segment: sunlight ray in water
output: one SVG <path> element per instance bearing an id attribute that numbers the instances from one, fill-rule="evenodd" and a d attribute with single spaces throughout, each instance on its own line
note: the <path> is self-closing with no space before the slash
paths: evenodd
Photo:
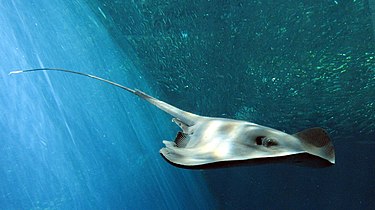
<path id="1" fill-rule="evenodd" d="M 214 209 L 215 203 L 203 181 L 200 173 L 178 170 L 163 161 L 158 152 L 162 137 L 158 134 L 171 135 L 169 120 L 160 123 L 165 116 L 157 114 L 150 114 L 149 108 L 139 109 L 138 101 L 128 100 L 128 96 L 117 90 L 83 81 L 70 76 L 45 73 L 41 75 L 14 77 L 21 72 L 15 69 L 47 66 L 72 67 L 85 70 L 98 75 L 109 75 L 119 81 L 152 92 L 140 72 L 131 61 L 127 54 L 128 50 L 122 50 L 114 42 L 101 22 L 84 1 L 69 2 L 58 0 L 41 0 L 36 3 L 28 1 L 14 1 L 4 2 L 0 9 L 0 19 L 1 31 L 0 52 L 3 56 L 0 62 L 1 75 L 6 75 L 11 69 L 8 78 L 1 77 L 0 87 L 7 87 L 0 97 L 0 115 L 5 122 L 0 124 L 2 142 L 0 162 L 1 185 L 0 196 L 1 208 L 12 209 L 153 209 L 157 203 L 160 209 L 203 208 Z M 105 13 L 97 6 L 103 18 Z"/>

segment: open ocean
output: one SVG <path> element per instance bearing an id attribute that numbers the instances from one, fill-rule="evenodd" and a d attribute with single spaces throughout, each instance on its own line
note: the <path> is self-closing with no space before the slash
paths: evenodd
<path id="1" fill-rule="evenodd" d="M 283 1 L 241 0 L 129 0 L 117 1 L 95 0 L 2 0 L 0 4 L 0 209 L 8 210 L 31 209 L 207 209 L 375 209 L 375 0 L 287 0 Z M 164 160 L 158 151 L 164 146 L 161 140 L 173 140 L 180 129 L 171 120 L 171 116 L 124 90 L 81 76 L 48 71 L 9 75 L 10 71 L 45 67 L 63 68 L 95 75 L 144 92 L 182 109 L 199 115 L 244 120 L 277 129 L 292 134 L 311 127 L 321 127 L 327 130 L 335 146 L 336 164 L 325 168 L 313 168 L 284 163 L 240 166 L 214 169 L 191 170 L 175 167 Z"/>

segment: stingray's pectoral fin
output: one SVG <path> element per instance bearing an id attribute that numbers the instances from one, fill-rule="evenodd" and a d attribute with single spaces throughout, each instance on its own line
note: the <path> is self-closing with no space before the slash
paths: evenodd
<path id="1" fill-rule="evenodd" d="M 179 165 L 185 165 L 190 159 L 190 153 L 186 153 L 186 147 L 189 142 L 190 138 L 191 137 L 187 134 L 182 132 L 178 132 L 176 136 L 174 141 L 167 141 L 165 140 L 162 142 L 166 145 L 160 151 L 160 152 L 165 159 L 172 164 Z"/>
<path id="2" fill-rule="evenodd" d="M 164 140 L 163 142 L 167 148 L 172 148 L 176 147 L 176 143 L 174 142 Z"/>
<path id="3" fill-rule="evenodd" d="M 327 133 L 324 129 L 320 128 L 311 128 L 292 135 L 300 139 L 303 146 L 307 153 L 317 156 L 326 160 L 332 163 L 333 165 L 335 162 L 335 154 L 334 147 Z"/>

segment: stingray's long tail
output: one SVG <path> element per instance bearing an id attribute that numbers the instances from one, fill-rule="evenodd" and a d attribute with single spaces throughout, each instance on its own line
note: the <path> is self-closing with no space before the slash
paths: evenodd
<path id="1" fill-rule="evenodd" d="M 92 75 L 75 71 L 57 68 L 34 68 L 36 69 L 19 70 L 13 71 L 9 73 L 9 75 L 16 74 L 31 72 L 38 71 L 57 71 L 75 74 L 84 76 L 108 83 L 112 85 L 123 89 L 136 95 L 140 97 L 159 108 L 162 110 L 179 119 L 189 126 L 194 125 L 196 120 L 199 116 L 183 110 L 177 108 L 169 104 L 159 100 L 141 91 L 134 89 L 132 89 L 109 80 L 105 79 Z"/>
<path id="2" fill-rule="evenodd" d="M 57 68 L 37 68 L 35 69 L 20 70 L 12 71 L 9 74 L 9 75 L 22 73 L 38 71 L 58 71 L 65 72 L 69 73 L 76 74 L 88 77 L 101 81 L 105 82 L 110 84 L 121 88 L 125 90 L 134 94 L 136 94 L 136 90 L 134 90 L 132 89 L 119 84 L 96 76 L 84 73 L 74 71 L 70 70 L 63 69 Z"/>

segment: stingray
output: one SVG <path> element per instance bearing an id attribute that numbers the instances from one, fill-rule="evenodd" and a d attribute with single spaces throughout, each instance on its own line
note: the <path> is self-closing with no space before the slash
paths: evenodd
<path id="1" fill-rule="evenodd" d="M 202 116 L 182 110 L 155 98 L 137 89 L 132 89 L 114 82 L 93 75 L 64 69 L 52 68 L 38 68 L 25 70 L 13 71 L 9 74 L 13 74 L 37 71 L 58 71 L 81 75 L 105 82 L 123 89 L 143 99 L 169 114 L 173 116 L 172 121 L 178 125 L 181 129 L 177 134 L 174 141 L 163 141 L 165 146 L 160 151 L 161 155 L 170 163 L 176 166 L 186 168 L 205 168 L 228 167 L 240 164 L 258 164 L 276 162 L 285 162 L 302 163 L 302 165 L 321 166 L 333 165 L 335 162 L 335 156 L 334 147 L 327 132 L 323 129 L 318 127 L 307 129 L 291 135 L 275 129 L 249 122 L 240 120 Z"/>

